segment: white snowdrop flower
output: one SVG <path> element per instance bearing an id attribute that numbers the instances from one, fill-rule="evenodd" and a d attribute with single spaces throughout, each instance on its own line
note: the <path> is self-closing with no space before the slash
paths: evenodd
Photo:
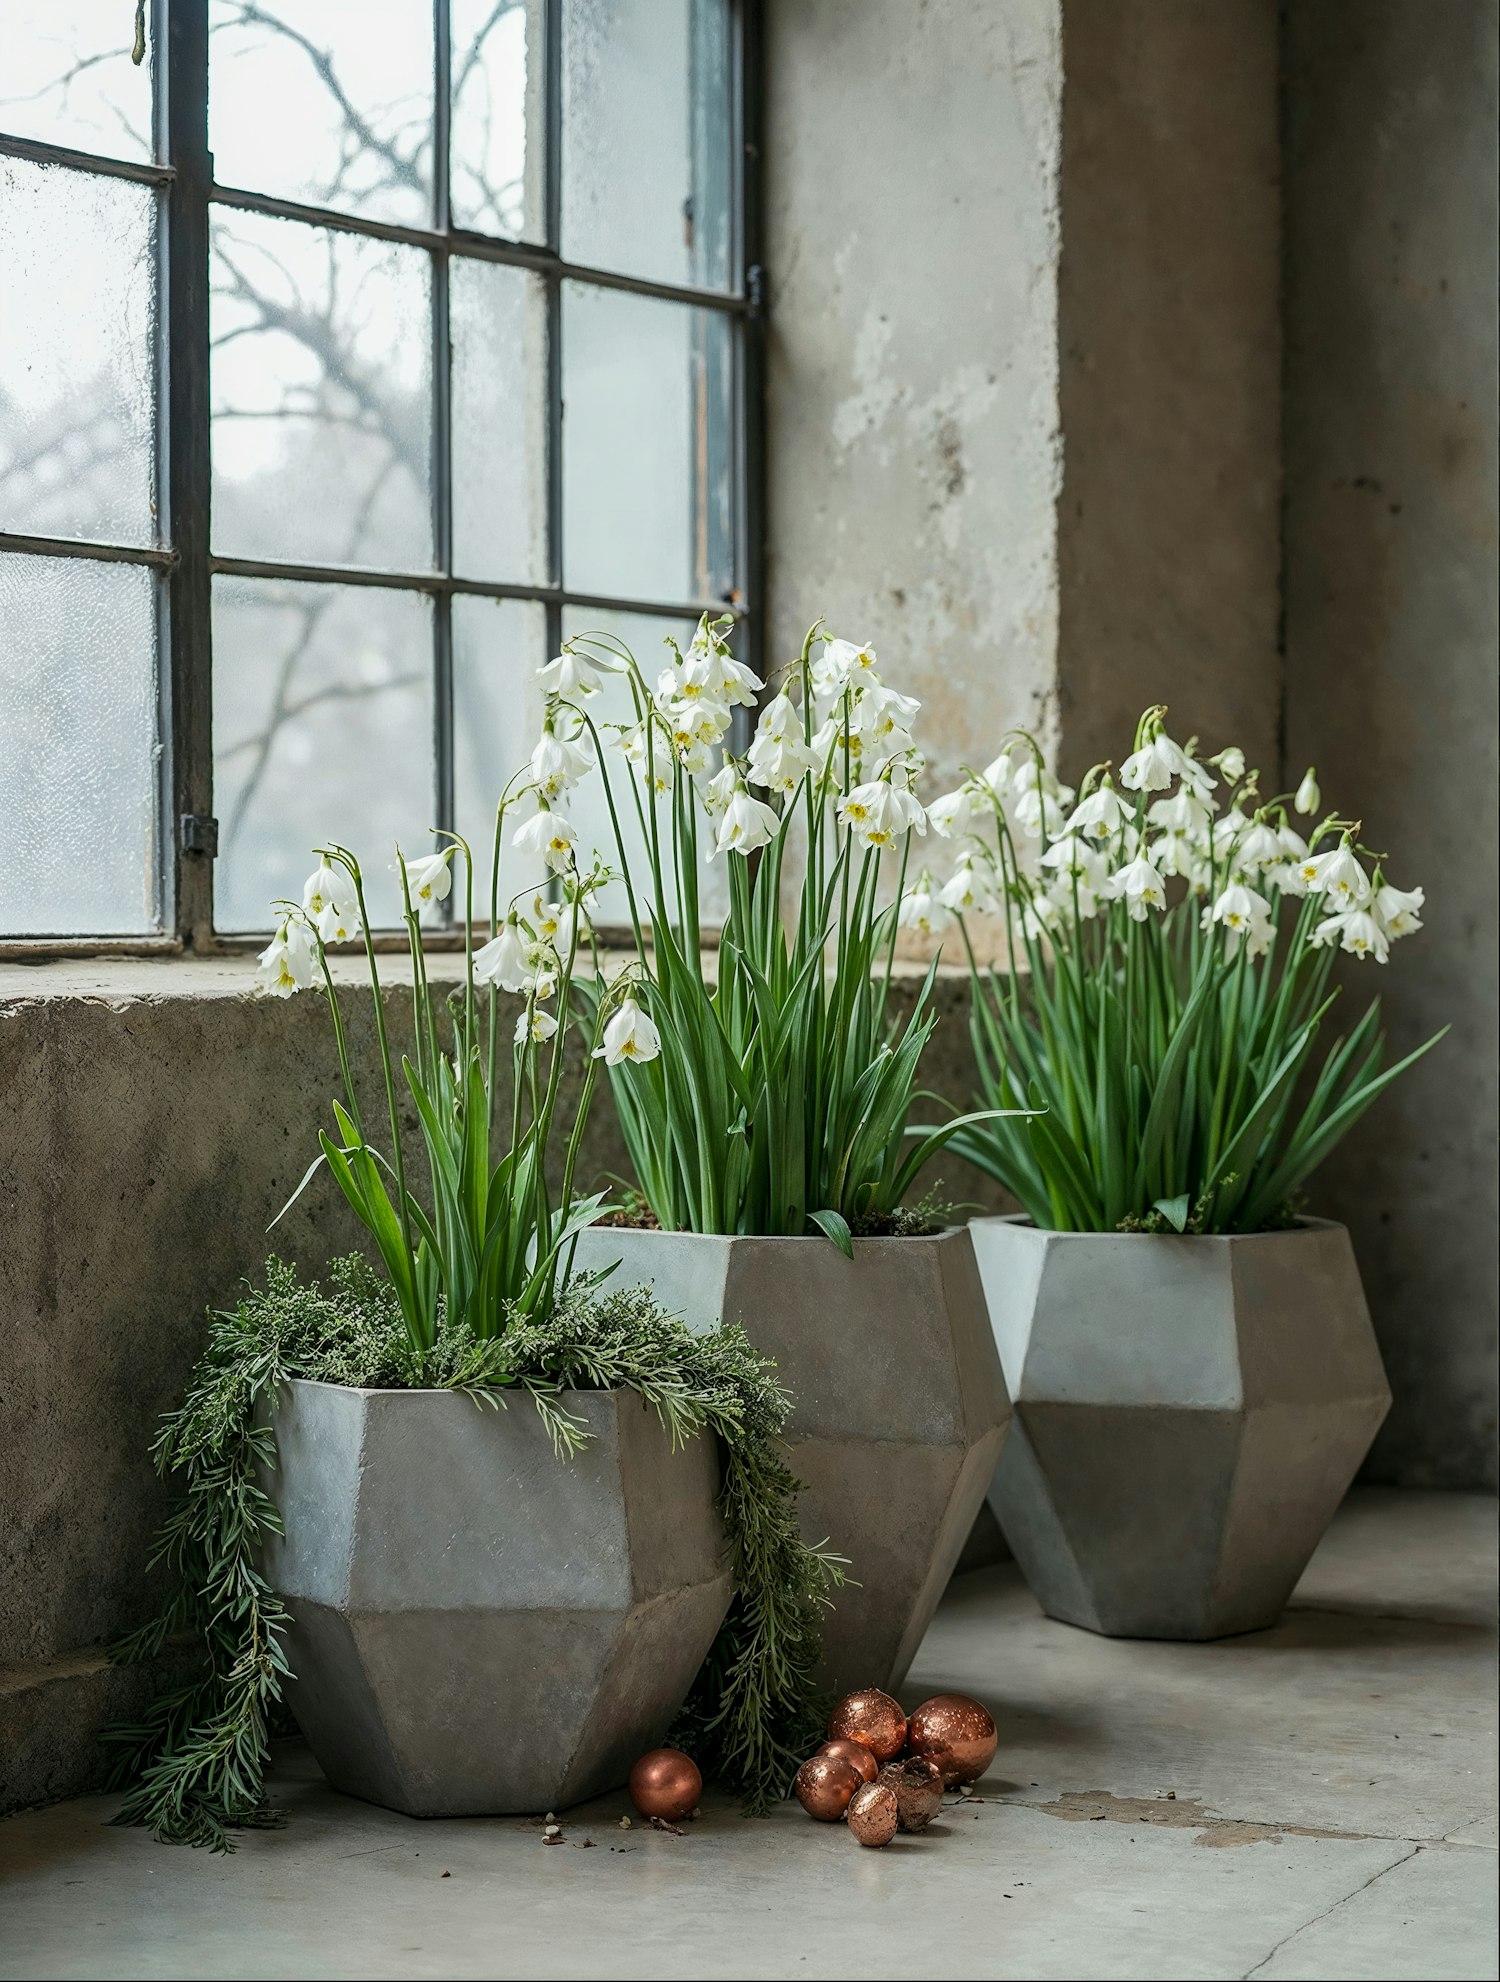
<path id="1" fill-rule="evenodd" d="M 1148 808 L 1146 816 L 1149 824 L 1178 835 L 1202 835 L 1213 819 L 1213 802 L 1207 799 L 1191 784 L 1184 782 L 1171 797 L 1154 801 Z"/>
<path id="2" fill-rule="evenodd" d="M 529 919 L 538 940 L 550 944 L 560 956 L 572 950 L 580 918 L 577 903 L 569 901 L 553 901 L 540 892 L 534 895 L 530 906 Z"/>
<path id="3" fill-rule="evenodd" d="M 940 935 L 953 925 L 954 917 L 934 886 L 933 878 L 928 870 L 923 869 L 914 886 L 903 896 L 898 912 L 899 925 L 927 935 Z"/>
<path id="4" fill-rule="evenodd" d="M 1299 785 L 1293 801 L 1295 810 L 1302 816 L 1312 816 L 1321 808 L 1321 792 L 1314 769 L 1309 767 Z"/>
<path id="5" fill-rule="evenodd" d="M 1388 937 L 1395 939 L 1417 932 L 1423 927 L 1419 912 L 1425 904 L 1425 891 L 1420 887 L 1407 891 L 1400 890 L 1383 881 L 1375 891 L 1369 906 L 1370 912 Z"/>
<path id="6" fill-rule="evenodd" d="M 1213 922 L 1219 923 L 1232 932 L 1243 933 L 1255 926 L 1271 920 L 1271 905 L 1267 899 L 1240 880 L 1231 882 L 1216 899 L 1209 913 Z"/>
<path id="7" fill-rule="evenodd" d="M 910 787 L 910 777 L 906 765 L 898 764 L 891 769 L 890 786 L 903 829 L 926 836 L 926 811 Z"/>
<path id="8" fill-rule="evenodd" d="M 971 786 L 965 785 L 953 791 L 939 795 L 926 808 L 928 822 L 939 836 L 946 839 L 974 835 L 989 820 L 989 808 Z"/>
<path id="9" fill-rule="evenodd" d="M 1013 771 L 1013 745 L 1006 745 L 981 774 L 982 780 L 996 796 L 1002 796 L 1011 783 Z"/>
<path id="10" fill-rule="evenodd" d="M 473 970 L 476 981 L 483 984 L 497 984 L 503 989 L 514 992 L 522 989 L 528 978 L 527 945 L 516 915 L 508 916 L 499 933 L 484 945 L 473 957 Z"/>
<path id="11" fill-rule="evenodd" d="M 1110 899 L 1123 900 L 1132 919 L 1144 922 L 1150 909 L 1165 908 L 1165 884 L 1162 876 L 1148 858 L 1141 854 L 1108 878 L 1103 891 Z"/>
<path id="12" fill-rule="evenodd" d="M 1236 845 L 1235 856 L 1237 865 L 1247 870 L 1256 870 L 1274 865 L 1283 860 L 1285 851 L 1278 832 L 1266 822 L 1257 820 L 1249 826 Z"/>
<path id="13" fill-rule="evenodd" d="M 1054 929 L 1063 918 L 1063 909 L 1056 900 L 1045 894 L 1032 896 L 1026 905 L 1021 920 L 1024 933 L 1036 941 L 1043 938 Z"/>
<path id="14" fill-rule="evenodd" d="M 407 888 L 413 903 L 423 912 L 446 900 L 453 886 L 450 862 L 455 849 L 451 846 L 435 854 L 410 861 L 398 853 L 400 868 L 404 870 Z"/>
<path id="15" fill-rule="evenodd" d="M 1313 946 L 1325 946 L 1337 940 L 1342 951 L 1361 960 L 1373 956 L 1378 963 L 1386 963 L 1389 954 L 1390 936 L 1372 912 L 1363 908 L 1352 908 L 1329 915 L 1316 926 L 1308 940 Z"/>
<path id="16" fill-rule="evenodd" d="M 1263 869 L 1261 875 L 1262 886 L 1275 887 L 1281 894 L 1291 897 L 1304 897 L 1309 891 L 1302 866 L 1296 860 L 1287 860 Z"/>
<path id="17" fill-rule="evenodd" d="M 700 788 L 700 796 L 706 813 L 712 819 L 720 817 L 726 810 L 735 793 L 742 788 L 742 780 L 736 767 L 731 763 L 723 766 L 716 774 L 705 781 Z"/>
<path id="18" fill-rule="evenodd" d="M 1245 777 L 1246 761 L 1243 750 L 1237 746 L 1229 746 L 1208 761 L 1215 765 L 1228 782 L 1235 783 Z"/>
<path id="19" fill-rule="evenodd" d="M 1371 898 L 1371 885 L 1368 877 L 1348 845 L 1344 843 L 1328 853 L 1314 856 L 1301 867 L 1305 875 L 1311 869 L 1307 884 L 1310 892 L 1327 896 L 1336 910 L 1365 908 Z"/>
<path id="20" fill-rule="evenodd" d="M 1184 833 L 1167 832 L 1150 844 L 1145 855 L 1163 876 L 1195 880 L 1201 864 L 1195 845 Z"/>
<path id="21" fill-rule="evenodd" d="M 335 907 L 350 911 L 357 907 L 357 895 L 352 879 L 346 871 L 334 868 L 326 861 L 320 861 L 319 866 L 305 883 L 302 893 L 302 906 L 308 917 L 316 921 L 328 908 Z"/>
<path id="22" fill-rule="evenodd" d="M 616 735 L 618 747 L 640 777 L 658 792 L 670 791 L 674 781 L 677 763 L 670 740 L 660 721 L 654 720 L 649 724 L 651 740 L 651 763 L 648 777 L 646 758 L 646 735 L 648 726 L 645 722 L 620 727 Z"/>
<path id="23" fill-rule="evenodd" d="M 593 1057 L 604 1059 L 608 1067 L 626 1063 L 642 1063 L 657 1059 L 661 1050 L 660 1036 L 655 1026 L 633 997 L 627 996 L 605 1026 L 602 1045 L 594 1050 Z"/>
<path id="24" fill-rule="evenodd" d="M 1103 863 L 1101 853 L 1071 831 L 1067 831 L 1054 840 L 1040 857 L 1040 865 L 1058 870 L 1063 874 L 1088 880 L 1101 870 Z"/>
<path id="25" fill-rule="evenodd" d="M 534 1043 L 543 1043 L 553 1037 L 558 1029 L 558 1020 L 553 1014 L 545 1010 L 534 1007 L 528 1012 L 524 1011 L 518 1015 L 513 1036 L 515 1044 L 524 1044 L 529 1040 Z"/>
<path id="26" fill-rule="evenodd" d="M 553 873 L 562 873 L 573 863 L 577 832 L 565 815 L 544 805 L 537 813 L 517 830 L 513 846 L 519 854 L 539 856 Z"/>
<path id="27" fill-rule="evenodd" d="M 890 782 L 878 780 L 857 785 L 838 803 L 838 818 L 850 833 L 868 847 L 885 849 L 894 846 L 905 829 L 902 809 Z"/>
<path id="28" fill-rule="evenodd" d="M 261 994 L 285 998 L 314 985 L 318 975 L 317 959 L 311 931 L 304 917 L 288 915 L 280 924 L 270 943 L 257 957 L 256 988 Z"/>
<path id="29" fill-rule="evenodd" d="M 1036 786 L 1021 792 L 1014 802 L 1013 810 L 1016 823 L 1023 833 L 1032 838 L 1053 837 L 1064 829 L 1064 802 Z"/>
<path id="30" fill-rule="evenodd" d="M 331 900 L 316 916 L 315 923 L 319 937 L 325 944 L 355 941 L 360 936 L 362 929 L 356 904 L 352 909 Z"/>
<path id="31" fill-rule="evenodd" d="M 1129 813 L 1107 777 L 1099 788 L 1079 803 L 1068 820 L 1068 830 L 1072 833 L 1087 833 L 1093 837 L 1106 840 L 1119 833 L 1128 820 Z"/>
<path id="32" fill-rule="evenodd" d="M 555 802 L 564 792 L 577 783 L 595 767 L 592 753 L 578 742 L 557 733 L 554 726 L 549 725 L 533 749 L 529 764 L 536 787 L 549 802 Z"/>
<path id="33" fill-rule="evenodd" d="M 715 852 L 735 851 L 744 855 L 769 842 L 779 829 L 781 820 L 773 808 L 752 796 L 740 783 L 725 807 L 717 829 L 715 844 Z"/>
<path id="34" fill-rule="evenodd" d="M 803 740 L 804 728 L 801 713 L 788 695 L 783 689 L 762 708 L 757 722 L 756 733 L 757 739 L 764 738 L 769 742 L 779 743 L 794 739 Z"/>
<path id="35" fill-rule="evenodd" d="M 565 648 L 557 657 L 536 671 L 536 676 L 552 693 L 563 696 L 589 696 L 600 687 L 600 668 L 592 659 Z"/>
<path id="36" fill-rule="evenodd" d="M 1194 768 L 1182 749 L 1160 729 L 1124 761 L 1120 768 L 1120 782 L 1127 790 L 1154 791 L 1169 789 L 1174 779 L 1188 777 Z"/>
<path id="37" fill-rule="evenodd" d="M 952 877 L 939 889 L 939 897 L 943 904 L 956 914 L 996 913 L 1002 905 L 995 881 L 986 873 L 981 872 L 967 856 L 961 854 Z"/>
<path id="38" fill-rule="evenodd" d="M 1293 863 L 1300 863 L 1307 858 L 1309 849 L 1306 842 L 1289 824 L 1283 823 L 1278 829 L 1278 839 L 1284 859 Z"/>
<path id="39" fill-rule="evenodd" d="M 822 666 L 829 684 L 841 688 L 855 681 L 866 679 L 876 674 L 877 658 L 874 649 L 867 643 L 860 643 L 834 638 L 825 643 L 822 655 Z"/>
<path id="40" fill-rule="evenodd" d="M 911 731 L 922 704 L 915 698 L 904 695 L 874 680 L 866 680 L 862 685 L 853 712 L 854 727 L 872 744 L 891 749 L 911 746 Z"/>
<path id="41" fill-rule="evenodd" d="M 795 790 L 804 776 L 819 769 L 821 760 L 799 734 L 778 741 L 762 738 L 758 733 L 751 745 L 747 760 L 749 781 L 765 788 L 788 794 Z"/>

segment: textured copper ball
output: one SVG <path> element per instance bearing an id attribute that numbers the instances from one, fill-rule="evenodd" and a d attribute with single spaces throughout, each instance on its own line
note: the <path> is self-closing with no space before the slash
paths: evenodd
<path id="1" fill-rule="evenodd" d="M 828 1734 L 831 1739 L 850 1739 L 860 1742 L 872 1752 L 879 1763 L 889 1761 L 899 1754 L 906 1742 L 907 1722 L 899 1703 L 888 1694 L 875 1687 L 848 1694 L 835 1707 L 829 1721 Z"/>
<path id="2" fill-rule="evenodd" d="M 912 1753 L 926 1756 L 936 1763 L 946 1786 L 976 1781 L 994 1758 L 998 1743 L 996 1725 L 990 1713 L 977 1701 L 959 1694 L 942 1694 L 926 1701 L 912 1715 L 907 1736 Z"/>
<path id="3" fill-rule="evenodd" d="M 851 1763 L 836 1756 L 817 1754 L 802 1764 L 794 1781 L 794 1792 L 805 1811 L 818 1821 L 837 1822 L 843 1818 L 853 1797 L 862 1786 L 860 1776 Z"/>
<path id="4" fill-rule="evenodd" d="M 840 1738 L 827 1741 L 816 1751 L 817 1755 L 832 1755 L 850 1763 L 865 1783 L 873 1782 L 878 1774 L 879 1765 L 872 1751 L 861 1741 Z"/>
<path id="5" fill-rule="evenodd" d="M 848 1825 L 860 1845 L 869 1848 L 879 1848 L 888 1844 L 897 1831 L 900 1819 L 897 1795 L 887 1783 L 877 1781 L 861 1787 L 850 1802 L 847 1817 Z"/>
<path id="6" fill-rule="evenodd" d="M 700 1771 L 691 1758 L 680 1750 L 663 1746 L 643 1754 L 632 1767 L 628 1781 L 628 1792 L 636 1808 L 643 1816 L 674 1822 L 689 1816 L 696 1808 L 701 1797 L 703 1784 Z"/>
<path id="7" fill-rule="evenodd" d="M 909 1832 L 919 1831 L 932 1821 L 941 1807 L 944 1790 L 943 1779 L 936 1763 L 921 1755 L 911 1755 L 884 1765 L 877 1780 L 891 1789 L 897 1800 L 900 1829 Z"/>

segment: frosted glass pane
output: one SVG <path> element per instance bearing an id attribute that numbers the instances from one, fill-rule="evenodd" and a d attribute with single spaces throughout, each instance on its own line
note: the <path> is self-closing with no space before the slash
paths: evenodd
<path id="1" fill-rule="evenodd" d="M 531 582 L 547 578 L 546 432 L 547 324 L 542 281 L 531 273 L 496 264 L 456 259 L 451 264 L 452 431 L 454 567 L 461 575 Z"/>
<path id="2" fill-rule="evenodd" d="M 140 545 L 155 542 L 154 473 L 153 269 L 155 197 L 148 188 L 61 168 L 0 159 L 0 241 L 3 245 L 3 276 L 0 280 L 0 529 Z"/>
<path id="3" fill-rule="evenodd" d="M 431 565 L 429 257 L 411 248 L 282 220 L 221 210 L 214 222 L 212 257 L 213 518 L 215 549 L 225 554 L 409 569 Z"/>
<path id="4" fill-rule="evenodd" d="M 476 879 L 475 920 L 488 913 L 488 890 L 496 811 L 501 792 L 512 776 L 526 764 L 540 731 L 545 695 L 534 674 L 547 658 L 544 608 L 534 602 L 489 600 L 460 596 L 453 601 L 453 720 L 456 829 L 468 839 L 474 855 Z M 521 869 L 509 847 L 516 827 L 536 808 L 525 801 L 513 816 L 508 814 L 502 881 L 506 897 L 543 883 L 542 868 Z"/>
<path id="5" fill-rule="evenodd" d="M 138 68 L 130 62 L 135 12 L 126 0 L 3 0 L 3 52 L 0 56 L 0 130 L 19 136 L 119 158 L 144 160 L 152 158 L 152 53 L 149 32 L 145 59 Z"/>
<path id="6" fill-rule="evenodd" d="M 432 217 L 433 7 L 419 0 L 274 0 L 210 0 L 210 140 L 217 182 L 407 225 L 429 225 Z"/>
<path id="7" fill-rule="evenodd" d="M 662 643 L 669 634 L 683 647 L 692 637 L 696 622 L 576 608 L 564 613 L 564 639 L 587 633 L 605 633 L 624 643 L 634 656 L 648 687 L 654 687 L 659 670 L 672 664 L 672 654 Z M 607 761 L 630 873 L 643 903 L 651 898 L 651 876 L 647 842 L 638 823 L 627 778 L 635 776 L 616 751 L 610 751 Z M 570 814 L 583 843 L 598 847 L 612 867 L 619 869 L 622 860 L 601 781 L 593 776 L 572 795 Z M 706 856 L 712 843 L 700 813 L 700 918 L 705 924 L 721 922 L 728 903 L 722 859 L 712 862 Z M 596 723 L 627 724 L 634 721 L 634 705 L 623 677 L 610 676 L 588 706 Z M 600 895 L 595 920 L 624 927 L 630 922 L 626 888 L 616 882 Z M 670 834 L 670 807 L 664 795 L 659 801 L 659 831 Z"/>
<path id="8" fill-rule="evenodd" d="M 563 0 L 562 248 L 568 259 L 661 280 L 717 288 L 729 281 L 730 147 L 730 7 L 724 0 Z"/>
<path id="9" fill-rule="evenodd" d="M 156 678 L 154 577 L 141 567 L 0 553 L 0 892 L 0 931 L 7 935 L 122 935 L 147 933 L 158 927 L 158 704 Z"/>
<path id="10" fill-rule="evenodd" d="M 454 226 L 537 242 L 544 237 L 544 0 L 451 0 L 451 213 Z"/>
<path id="11" fill-rule="evenodd" d="M 733 583 L 731 512 L 732 368 L 729 326 L 714 312 L 591 286 L 567 284 L 563 297 L 564 445 L 564 569 L 570 590 L 661 602 L 730 599 Z"/>
<path id="12" fill-rule="evenodd" d="M 268 928 L 275 899 L 297 896 L 314 863 L 310 849 L 333 838 L 354 849 L 364 870 L 371 914 L 377 923 L 395 927 L 400 915 L 400 890 L 392 870 L 396 840 L 410 856 L 434 850 L 433 650 L 430 602 L 421 594 L 273 581 L 218 579 L 214 597 L 215 808 L 220 821 L 220 855 L 216 871 L 216 925 L 227 932 Z"/>

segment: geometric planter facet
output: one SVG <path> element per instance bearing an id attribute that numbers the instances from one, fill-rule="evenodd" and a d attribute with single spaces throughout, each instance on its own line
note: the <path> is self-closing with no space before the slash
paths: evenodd
<path id="1" fill-rule="evenodd" d="M 280 1392 L 274 1418 L 279 1470 L 266 1484 L 281 1513 L 286 1536 L 267 1538 L 264 1573 L 290 1610 L 288 1703 L 333 1787 L 417 1817 L 522 1813 L 559 1809 L 623 1783 L 638 1754 L 661 1741 L 714 1638 L 732 1595 L 715 1495 L 719 1481 L 715 1439 L 700 1435 L 675 1452 L 654 1413 L 632 1391 L 566 1392 L 560 1401 L 587 1420 L 594 1437 L 573 1459 L 560 1459 L 524 1390 L 494 1411 L 450 1390 L 366 1390 L 295 1379 Z"/>
<path id="2" fill-rule="evenodd" d="M 802 1534 L 848 1558 L 852 1579 L 823 1614 L 823 1683 L 834 1691 L 901 1685 L 981 1506 L 1004 1439 L 1009 1407 L 968 1232 L 964 1227 L 925 1237 L 855 1239 L 852 1261 L 823 1236 L 728 1236 L 592 1227 L 581 1235 L 574 1267 L 581 1273 L 620 1263 L 609 1285 L 646 1285 L 695 1332 L 737 1322 L 792 1396 L 787 1462 L 804 1487 L 798 1503 Z"/>
<path id="3" fill-rule="evenodd" d="M 1024 1218 L 990 1218 L 971 1225 L 999 1352 L 1013 1400 L 1014 1425 L 990 1489 L 991 1505 L 1031 1589 L 1048 1615 L 1107 1635 L 1201 1641 L 1274 1624 L 1349 1486 L 1389 1408 L 1390 1396 L 1347 1232 L 1339 1225 L 1309 1219 L 1286 1231 L 1217 1237 L 1040 1231 Z"/>

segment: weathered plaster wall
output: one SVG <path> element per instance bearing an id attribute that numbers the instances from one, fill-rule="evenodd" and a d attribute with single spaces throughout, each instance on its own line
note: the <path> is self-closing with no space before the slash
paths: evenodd
<path id="1" fill-rule="evenodd" d="M 1286 53 L 1286 737 L 1289 766 L 1318 763 L 1326 801 L 1363 816 L 1367 845 L 1390 852 L 1393 881 L 1427 888 L 1426 927 L 1380 972 L 1351 970 L 1349 992 L 1383 995 L 1394 1050 L 1407 1050 L 1448 1022 L 1453 1034 L 1386 1098 L 1320 1178 L 1319 1198 L 1352 1226 L 1397 1399 L 1370 1470 L 1413 1485 L 1495 1483 L 1496 1223 L 1496 927 L 1493 847 L 1496 781 L 1496 10 L 1478 0 L 1320 0 L 1288 10 Z"/>
<path id="2" fill-rule="evenodd" d="M 768 10 L 767 247 L 772 289 L 769 367 L 770 655 L 785 660 L 819 612 L 838 630 L 876 643 L 893 680 L 925 701 L 919 734 L 937 781 L 954 782 L 961 763 L 986 762 L 1002 729 L 1017 721 L 1051 730 L 1056 638 L 1056 170 L 1060 49 L 1057 0 L 916 0 L 772 0 Z"/>
<path id="3" fill-rule="evenodd" d="M 1173 735 L 1201 734 L 1210 748 L 1238 741 L 1253 764 L 1275 774 L 1279 693 L 1278 605 L 1280 433 L 1279 214 L 1276 8 L 1265 0 L 1064 0 L 1058 292 L 1059 411 L 1064 467 L 1057 526 L 1061 759 L 1067 777 L 1128 753 L 1142 707 L 1167 701 Z"/>

